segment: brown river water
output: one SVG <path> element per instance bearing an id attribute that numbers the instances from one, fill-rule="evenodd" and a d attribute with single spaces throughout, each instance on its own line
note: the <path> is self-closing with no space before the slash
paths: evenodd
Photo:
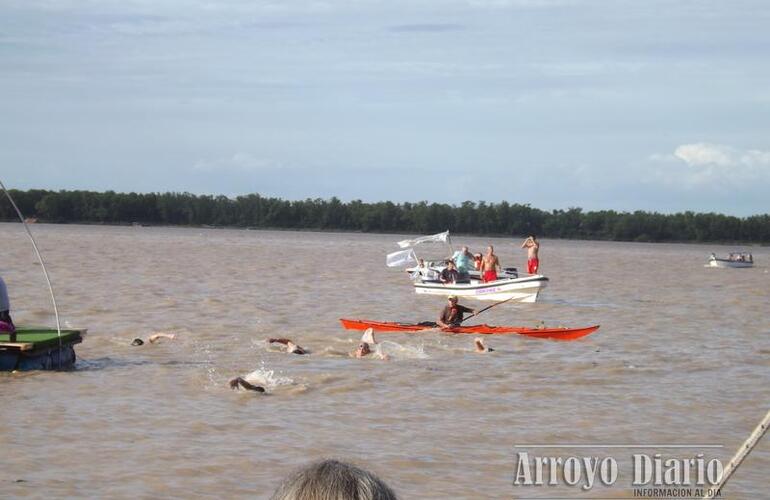
<path id="1" fill-rule="evenodd" d="M 726 462 L 770 407 L 770 247 L 751 247 L 757 265 L 752 269 L 704 269 L 709 252 L 724 254 L 735 248 L 716 245 L 626 243 L 542 240 L 542 272 L 552 280 L 536 304 L 502 304 L 478 318 L 488 324 L 602 326 L 595 334 L 571 343 L 507 336 L 487 337 L 495 353 L 474 354 L 470 335 L 380 333 L 379 337 L 390 361 L 348 358 L 361 335 L 341 329 L 338 317 L 409 321 L 434 320 L 445 301 L 439 297 L 416 296 L 403 272 L 384 267 L 385 256 L 404 235 L 381 235 L 208 229 L 34 225 L 33 229 L 51 275 L 63 322 L 89 330 L 73 372 L 0 373 L 0 497 L 7 498 L 268 498 L 284 477 L 299 466 L 326 456 L 349 460 L 376 473 L 404 499 L 549 498 L 633 498 L 631 454 L 644 453 L 685 458 L 700 454 Z M 45 280 L 20 224 L 0 224 L 1 273 L 8 284 L 16 324 L 55 325 Z M 519 451 L 539 456 L 614 456 L 619 463 L 619 477 L 613 486 L 594 485 L 588 492 L 561 482 L 554 486 L 514 486 Z M 769 498 L 770 439 L 764 439 L 730 480 L 722 498 Z M 520 239 L 453 237 L 478 252 L 491 241 L 505 266 L 526 267 Z M 308 356 L 290 356 L 264 342 L 270 337 L 288 337 L 313 352 Z M 229 389 L 229 378 L 244 374 L 268 387 L 267 395 Z M 134 348 L 130 341 L 157 332 L 177 333 L 176 340 Z"/>

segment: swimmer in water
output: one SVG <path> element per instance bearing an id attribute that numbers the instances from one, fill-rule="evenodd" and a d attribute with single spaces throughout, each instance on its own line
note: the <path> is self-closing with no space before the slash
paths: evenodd
<path id="1" fill-rule="evenodd" d="M 235 390 L 239 388 L 239 386 L 247 390 L 263 393 L 266 392 L 264 387 L 252 384 L 248 382 L 242 377 L 237 377 L 229 381 L 229 385 L 231 389 Z"/>
<path id="2" fill-rule="evenodd" d="M 475 352 L 480 353 L 494 352 L 494 349 L 485 346 L 482 339 L 477 337 L 474 341 L 475 348 Z"/>
<path id="3" fill-rule="evenodd" d="M 376 355 L 379 359 L 387 360 L 391 358 L 386 354 L 381 353 L 379 350 L 373 351 L 370 346 L 377 344 L 372 328 L 368 328 L 364 333 L 357 349 L 349 354 L 351 356 L 360 359 L 372 354 Z"/>
<path id="4" fill-rule="evenodd" d="M 152 343 L 156 343 L 161 339 L 165 339 L 174 340 L 176 336 L 175 334 L 160 333 L 156 333 L 147 338 L 148 342 Z M 145 342 L 139 338 L 135 338 L 130 345 L 135 346 L 139 346 L 144 345 Z"/>
<path id="5" fill-rule="evenodd" d="M 294 343 L 289 339 L 281 338 L 269 338 L 268 341 L 270 343 L 278 343 L 282 344 L 286 346 L 286 352 L 292 354 L 302 355 L 309 354 L 309 352 L 298 345 Z"/>

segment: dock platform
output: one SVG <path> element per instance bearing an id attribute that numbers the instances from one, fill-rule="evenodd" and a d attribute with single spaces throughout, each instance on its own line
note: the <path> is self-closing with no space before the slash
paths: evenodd
<path id="1" fill-rule="evenodd" d="M 15 335 L 4 332 L 0 333 L 0 371 L 53 370 L 64 370 L 73 368 L 76 359 L 74 345 L 82 342 L 87 329 L 71 329 L 61 330 L 61 339 L 56 329 L 44 328 L 29 328 L 21 327 L 16 329 Z"/>

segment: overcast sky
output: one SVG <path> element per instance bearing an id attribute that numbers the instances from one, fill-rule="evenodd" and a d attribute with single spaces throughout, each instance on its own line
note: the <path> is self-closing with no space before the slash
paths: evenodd
<path id="1" fill-rule="evenodd" d="M 715 211 L 743 216 L 770 211 L 770 1 L 391 0 L 301 1 L 281 0 L 1 0 L 0 5 L 0 177 L 9 187 L 133 191 L 180 191 L 233 195 L 252 192 L 292 199 L 338 196 L 342 199 L 456 202 L 478 200 L 528 203 L 542 209 L 565 208 L 672 211 Z"/>

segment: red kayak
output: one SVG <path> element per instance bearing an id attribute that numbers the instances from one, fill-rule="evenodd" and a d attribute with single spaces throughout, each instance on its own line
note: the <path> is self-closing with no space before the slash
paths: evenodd
<path id="1" fill-rule="evenodd" d="M 534 328 L 514 326 L 493 326 L 483 324 L 479 325 L 454 327 L 441 330 L 448 333 L 477 334 L 516 334 L 539 338 L 545 338 L 559 340 L 573 340 L 581 338 L 595 332 L 601 325 L 596 325 L 583 328 Z M 417 332 L 436 328 L 435 323 L 411 324 L 392 322 L 383 322 L 367 320 L 358 320 L 341 318 L 340 320 L 344 328 L 350 330 L 364 330 L 371 328 L 376 331 L 387 332 Z"/>

